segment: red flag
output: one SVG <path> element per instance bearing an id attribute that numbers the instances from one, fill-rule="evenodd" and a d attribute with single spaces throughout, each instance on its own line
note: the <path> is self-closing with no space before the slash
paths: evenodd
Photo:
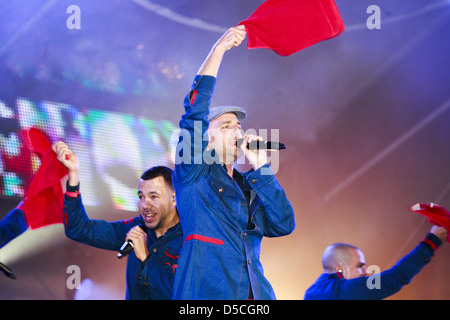
<path id="1" fill-rule="evenodd" d="M 428 204 L 418 203 L 410 207 L 411 211 L 418 213 L 428 218 L 429 222 L 435 225 L 441 226 L 447 229 L 447 242 L 450 242 L 450 212 L 440 206 L 433 203 Z"/>
<path id="2" fill-rule="evenodd" d="M 265 48 L 275 50 L 279 55 L 287 56 L 292 54 L 326 39 L 334 37 L 344 31 L 345 27 L 337 7 L 334 0 L 267 0 L 258 7 L 250 17 L 245 20 L 240 22 L 239 25 L 245 25 L 248 39 L 247 45 L 248 49 L 259 48 Z"/>
<path id="3" fill-rule="evenodd" d="M 21 132 L 24 141 L 28 148 L 38 156 L 41 161 L 41 165 L 32 180 L 26 191 L 24 200 L 20 208 L 24 211 L 27 222 L 30 228 L 34 229 L 57 223 L 62 223 L 64 194 L 61 184 L 61 179 L 68 174 L 67 169 L 58 161 L 55 152 L 51 149 L 52 144 L 42 132 L 36 128 L 30 128 Z"/>

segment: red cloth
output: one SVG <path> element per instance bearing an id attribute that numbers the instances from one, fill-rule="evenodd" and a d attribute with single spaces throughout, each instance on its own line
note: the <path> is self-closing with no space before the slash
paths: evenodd
<path id="1" fill-rule="evenodd" d="M 52 145 L 45 135 L 38 128 L 31 128 L 26 130 L 22 130 L 21 134 L 26 146 L 40 158 L 41 164 L 26 191 L 24 200 L 20 207 L 24 211 L 27 222 L 31 230 L 49 225 L 63 222 L 62 216 L 64 195 L 61 183 L 61 179 L 68 174 L 67 169 L 58 161 L 55 153 L 51 147 Z"/>
<path id="2" fill-rule="evenodd" d="M 260 48 L 272 49 L 281 55 L 286 56 L 290 55 L 316 43 L 336 36 L 345 30 L 344 24 L 334 0 L 267 0 L 258 7 L 250 17 L 245 20 L 240 22 L 239 25 L 245 25 L 248 39 L 247 45 L 247 49 Z"/>
<path id="3" fill-rule="evenodd" d="M 428 218 L 429 222 L 435 225 L 441 226 L 445 228 L 449 231 L 447 234 L 447 242 L 450 242 L 450 212 L 440 206 L 433 203 L 427 204 L 422 203 L 418 203 L 410 207 L 411 211 L 418 213 Z"/>

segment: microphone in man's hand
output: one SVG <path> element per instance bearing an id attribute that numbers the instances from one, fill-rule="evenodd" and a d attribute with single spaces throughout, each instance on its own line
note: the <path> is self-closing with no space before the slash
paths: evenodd
<path id="1" fill-rule="evenodd" d="M 247 148 L 250 150 L 280 150 L 287 149 L 286 145 L 280 142 L 264 141 L 253 141 L 247 144 Z M 244 141 L 244 139 L 237 139 L 236 144 L 237 148 L 238 146 L 239 148 Z"/>
<path id="2" fill-rule="evenodd" d="M 12 272 L 12 270 L 5 265 L 0 262 L 0 270 L 9 278 L 13 279 L 17 279 L 16 275 Z"/>
<path id="3" fill-rule="evenodd" d="M 134 246 L 132 240 L 126 240 L 119 250 L 118 254 L 117 255 L 118 258 L 121 259 L 126 256 L 133 250 Z M 140 228 L 145 232 L 147 232 L 147 228 L 144 223 L 143 225 L 139 225 Z"/>
<path id="4" fill-rule="evenodd" d="M 120 259 L 128 255 L 134 247 L 132 240 L 128 240 L 124 242 L 124 243 L 120 249 L 117 255 L 118 258 Z"/>

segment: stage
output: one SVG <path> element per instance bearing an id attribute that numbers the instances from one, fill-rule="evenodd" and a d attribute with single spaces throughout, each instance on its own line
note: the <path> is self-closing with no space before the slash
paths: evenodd
<path id="1" fill-rule="evenodd" d="M 278 238 L 264 238 L 260 260 L 279 300 L 302 300 L 305 291 L 322 272 L 321 259 L 323 251 L 330 243 L 343 242 L 358 246 L 365 254 L 367 264 L 389 269 L 423 240 L 431 226 L 425 218 L 409 210 L 412 204 L 434 202 L 450 210 L 450 0 L 335 0 L 346 27 L 345 32 L 288 56 L 282 56 L 269 49 L 247 49 L 246 42 L 226 54 L 220 68 L 212 104 L 243 106 L 249 117 L 242 122 L 242 129 L 255 131 L 269 140 L 277 136 L 288 148 L 270 156 L 278 179 L 294 209 L 296 227 L 292 234 Z M 200 66 L 211 47 L 226 30 L 245 20 L 264 0 L 205 1 L 201 0 L 81 0 L 77 1 L 33 0 L 1 1 L 0 20 L 0 219 L 22 200 L 26 184 L 39 167 L 37 156 L 23 154 L 20 130 L 32 126 L 40 128 L 53 141 L 63 140 L 80 158 L 81 194 L 90 218 L 111 221 L 128 219 L 137 216 L 137 183 L 142 172 L 157 164 L 173 168 L 179 121 L 184 112 L 183 101 Z M 18 277 L 14 281 L 0 274 L 0 299 L 5 300 L 120 300 L 125 298 L 125 261 L 117 259 L 116 252 L 89 247 L 66 238 L 62 223 L 26 232 L 0 249 L 0 261 L 8 265 Z M 450 246 L 445 242 L 427 266 L 390 300 L 450 300 Z M 70 285 L 73 273 L 71 266 L 79 267 L 81 281 L 78 289 Z"/>

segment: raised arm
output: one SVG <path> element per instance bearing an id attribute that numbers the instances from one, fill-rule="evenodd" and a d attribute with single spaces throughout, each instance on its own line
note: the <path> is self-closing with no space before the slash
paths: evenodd
<path id="1" fill-rule="evenodd" d="M 405 285 L 409 284 L 414 276 L 420 272 L 424 266 L 430 262 L 434 253 L 445 241 L 447 237 L 447 231 L 444 227 L 433 226 L 427 236 L 418 246 L 405 256 L 393 267 L 369 278 L 369 276 L 360 277 L 342 281 L 335 293 L 335 297 L 342 299 L 354 299 L 373 300 L 383 299 L 392 295 L 400 290 Z M 379 281 L 378 286 L 373 287 L 369 287 L 368 283 L 376 282 L 376 280 L 370 281 L 378 276 Z"/>
<path id="2" fill-rule="evenodd" d="M 69 179 L 67 185 L 67 191 L 65 196 L 64 205 L 63 220 L 66 236 L 73 240 L 99 248 L 111 250 L 118 250 L 125 240 L 126 235 L 129 230 L 135 226 L 142 223 L 139 217 L 125 221 L 107 222 L 109 221 L 89 219 L 84 207 L 79 190 L 79 165 L 77 157 L 64 142 L 58 141 L 52 147 L 56 154 L 58 159 L 69 171 Z"/>
<path id="3" fill-rule="evenodd" d="M 229 28 L 214 45 L 200 68 L 188 93 L 185 98 L 184 103 L 185 112 L 181 118 L 179 125 L 181 131 L 176 153 L 176 164 L 174 172 L 175 183 L 189 184 L 197 179 L 201 174 L 203 167 L 197 165 L 204 164 L 203 153 L 209 143 L 204 138 L 205 133 L 208 128 L 209 123 L 208 119 L 209 109 L 216 82 L 216 78 L 224 53 L 233 47 L 239 45 L 245 37 L 245 28 L 242 26 Z"/>
<path id="4" fill-rule="evenodd" d="M 239 46 L 244 39 L 246 35 L 245 26 L 242 25 L 240 26 L 233 27 L 226 31 L 219 40 L 215 43 L 204 62 L 198 71 L 198 75 L 207 75 L 211 76 L 216 77 L 223 57 L 224 53 L 229 50 L 233 47 Z"/>
<path id="5" fill-rule="evenodd" d="M 51 146 L 53 150 L 56 154 L 59 161 L 67 168 L 69 173 L 68 180 L 68 184 L 74 187 L 78 185 L 80 181 L 79 178 L 79 162 L 77 157 L 68 147 L 64 142 L 58 141 Z"/>

